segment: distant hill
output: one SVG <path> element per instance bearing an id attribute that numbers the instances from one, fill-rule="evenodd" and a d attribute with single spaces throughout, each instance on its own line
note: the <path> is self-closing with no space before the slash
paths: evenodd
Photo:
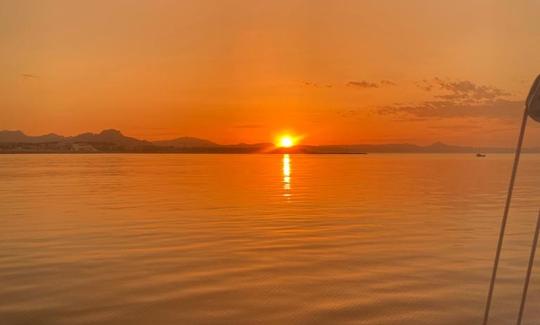
<path id="1" fill-rule="evenodd" d="M 75 136 L 66 137 L 54 134 L 50 134 L 41 136 L 29 136 L 20 131 L 0 131 L 0 152 L 101 152 L 149 152 L 156 151 L 153 144 L 147 141 L 125 136 L 118 130 L 109 129 L 98 133 L 85 133 Z"/>
<path id="2" fill-rule="evenodd" d="M 514 152 L 512 148 L 496 148 L 457 146 L 436 142 L 431 145 L 425 146 L 410 144 L 365 144 L 343 145 L 299 145 L 292 148 L 276 148 L 272 143 L 267 143 L 222 145 L 208 140 L 192 137 L 182 137 L 170 140 L 148 141 L 126 136 L 117 130 L 110 129 L 95 133 L 86 133 L 67 137 L 55 134 L 50 134 L 38 136 L 30 136 L 20 131 L 0 131 L 0 153 L 47 152 L 135 152 L 188 153 L 293 153 L 316 154 L 350 154 L 373 153 L 506 153 Z M 525 152 L 540 152 L 540 148 L 527 148 Z"/>
<path id="3" fill-rule="evenodd" d="M 63 138 L 64 140 L 69 142 L 90 143 L 105 143 L 129 147 L 148 146 L 152 146 L 151 142 L 144 140 L 140 140 L 135 138 L 124 136 L 120 131 L 112 129 L 108 129 L 101 132 L 97 134 L 91 133 L 84 133 L 76 136 Z"/>
<path id="4" fill-rule="evenodd" d="M 25 134 L 21 131 L 16 130 L 14 131 L 4 130 L 0 132 L 0 143 L 10 143 L 8 142 L 15 143 L 38 143 L 53 142 L 62 141 L 65 137 L 54 134 L 50 134 L 38 136 L 29 136 Z"/>
<path id="5" fill-rule="evenodd" d="M 175 139 L 169 140 L 153 141 L 152 144 L 163 147 L 187 148 L 194 148 L 215 147 L 219 147 L 220 145 L 215 143 L 208 140 L 192 137 L 180 137 Z"/>
<path id="6" fill-rule="evenodd" d="M 107 143 L 132 146 L 133 145 L 151 145 L 151 143 L 147 141 L 124 136 L 120 131 L 112 129 L 104 130 L 98 134 L 92 133 L 84 133 L 76 136 L 66 137 L 54 134 L 50 134 L 39 136 L 29 136 L 21 131 L 0 131 L 0 143 L 39 143 L 62 142 L 74 142 L 97 143 Z"/>

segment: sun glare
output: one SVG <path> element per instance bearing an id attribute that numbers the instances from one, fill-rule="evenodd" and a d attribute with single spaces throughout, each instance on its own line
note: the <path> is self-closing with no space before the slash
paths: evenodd
<path id="1" fill-rule="evenodd" d="M 293 147 L 296 143 L 296 139 L 293 137 L 289 135 L 284 135 L 279 137 L 277 142 L 277 146 L 283 148 L 288 148 Z"/>

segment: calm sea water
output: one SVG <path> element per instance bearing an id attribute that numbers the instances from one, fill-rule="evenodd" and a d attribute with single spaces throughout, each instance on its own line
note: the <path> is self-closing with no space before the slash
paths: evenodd
<path id="1" fill-rule="evenodd" d="M 482 159 L 469 155 L 172 155 L 0 155 L 0 324 L 298 324 L 331 323 L 376 324 L 478 324 L 481 320 L 512 159 L 512 155 L 490 155 Z M 493 306 L 493 324 L 507 324 L 515 321 L 540 197 L 540 155 L 525 155 L 520 171 Z M 540 316 L 540 268 L 535 268 L 524 323 L 533 324 Z"/>

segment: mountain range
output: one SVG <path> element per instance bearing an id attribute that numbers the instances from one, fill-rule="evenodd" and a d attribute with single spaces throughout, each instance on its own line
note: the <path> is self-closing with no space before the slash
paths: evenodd
<path id="1" fill-rule="evenodd" d="M 39 136 L 30 136 L 20 131 L 0 130 L 0 153 L 46 153 L 56 152 L 60 153 L 79 152 L 132 152 L 181 153 L 296 153 L 319 154 L 351 154 L 374 153 L 475 153 L 479 152 L 488 153 L 508 153 L 514 150 L 510 148 L 497 148 L 493 147 L 487 148 L 448 145 L 440 142 L 427 146 L 422 146 L 411 144 L 366 144 L 344 145 L 299 145 L 292 148 L 276 148 L 272 143 L 241 144 L 229 145 L 218 144 L 208 140 L 192 137 L 181 137 L 169 140 L 149 141 L 126 136 L 117 130 L 111 129 L 96 133 L 84 133 L 74 136 L 61 136 L 53 133 Z M 526 150 L 530 152 L 540 152 L 540 147 Z"/>

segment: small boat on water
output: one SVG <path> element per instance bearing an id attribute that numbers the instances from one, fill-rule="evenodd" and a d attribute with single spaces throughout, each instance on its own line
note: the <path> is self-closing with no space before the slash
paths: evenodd
<path id="1" fill-rule="evenodd" d="M 486 157 L 486 154 L 481 153 L 477 153 L 476 156 L 476 157 L 481 158 Z"/>

